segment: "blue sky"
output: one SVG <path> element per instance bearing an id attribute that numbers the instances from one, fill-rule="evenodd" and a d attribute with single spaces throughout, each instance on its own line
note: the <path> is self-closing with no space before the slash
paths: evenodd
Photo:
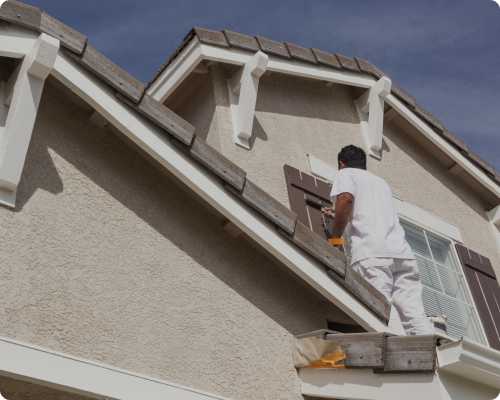
<path id="1" fill-rule="evenodd" d="M 312 47 L 329 52 L 368 60 L 389 75 L 394 82 L 416 98 L 417 102 L 442 121 L 446 127 L 469 144 L 472 149 L 500 170 L 500 7 L 493 0 L 377 0 L 281 0 L 277 1 L 179 0 L 89 0 L 85 1 L 59 0 L 22 0 L 26 3 L 42 8 L 49 14 L 89 37 L 89 43 L 99 51 L 142 82 L 146 83 L 180 43 L 191 27 L 196 26 L 217 30 L 227 29 L 252 36 L 257 35 L 282 42 L 286 41 L 308 48 Z"/>

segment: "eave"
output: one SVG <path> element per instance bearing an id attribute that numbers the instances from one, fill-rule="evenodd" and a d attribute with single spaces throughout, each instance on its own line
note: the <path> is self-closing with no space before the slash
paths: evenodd
<path id="1" fill-rule="evenodd" d="M 235 47 L 222 47 L 201 42 L 196 35 L 192 38 L 178 54 L 156 78 L 147 89 L 147 93 L 160 102 L 164 102 L 201 62 L 219 62 L 241 66 L 249 62 L 254 52 Z M 500 202 L 500 185 L 487 174 L 485 170 L 463 153 L 460 148 L 444 138 L 424 117 L 431 119 L 426 111 L 417 106 L 418 110 L 404 102 L 395 94 L 393 84 L 393 92 L 386 96 L 385 100 L 395 111 L 400 116 L 442 152 L 470 175 L 477 182 L 496 198 L 496 202 Z M 280 73 L 368 89 L 372 88 L 378 81 L 374 76 L 370 75 L 332 68 L 321 64 L 314 64 L 295 58 L 286 58 L 268 54 L 269 60 L 267 66 L 267 71 Z"/>

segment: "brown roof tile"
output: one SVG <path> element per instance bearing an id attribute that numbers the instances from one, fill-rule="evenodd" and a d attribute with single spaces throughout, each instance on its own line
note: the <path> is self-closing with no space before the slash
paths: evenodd
<path id="1" fill-rule="evenodd" d="M 354 59 L 357 63 L 361 71 L 372 75 L 379 79 L 384 76 L 389 77 L 389 76 L 380 70 L 371 63 L 371 62 L 355 57 Z"/>
<path id="2" fill-rule="evenodd" d="M 497 173 L 495 171 L 493 166 L 487 162 L 477 154 L 473 152 L 470 148 L 468 154 L 463 151 L 461 152 L 465 155 L 470 159 L 480 166 L 486 171 L 493 175 Z"/>
<path id="3" fill-rule="evenodd" d="M 262 51 L 266 53 L 280 56 L 286 58 L 291 58 L 284 44 L 264 38 L 259 36 L 255 36 L 255 40 L 256 39 Z"/>
<path id="4" fill-rule="evenodd" d="M 355 60 L 351 58 L 335 53 L 335 55 L 339 61 L 342 67 L 345 69 L 351 70 L 356 72 L 360 72 L 359 68 Z"/>
<path id="5" fill-rule="evenodd" d="M 146 85 L 146 91 L 152 84 L 161 74 L 168 66 L 177 56 L 187 45 L 195 35 L 195 33 L 192 29 L 184 38 L 182 42 L 162 66 L 155 74 Z"/>
<path id="6" fill-rule="evenodd" d="M 226 38 L 229 45 L 232 46 L 242 48 L 246 50 L 254 51 L 256 52 L 260 50 L 259 46 L 255 38 L 227 30 L 222 30 L 222 31 Z"/>
<path id="7" fill-rule="evenodd" d="M 393 82 L 392 81 L 392 85 L 391 92 L 405 102 L 405 103 L 413 108 L 415 108 L 416 104 L 415 99 L 410 95 L 398 86 Z"/>
<path id="8" fill-rule="evenodd" d="M 194 27 L 193 29 L 201 43 L 213 45 L 224 47 L 230 47 L 226 39 L 225 35 L 221 32 L 214 31 L 202 28 Z"/>
<path id="9" fill-rule="evenodd" d="M 313 48 L 309 49 L 311 50 L 316 59 L 318 63 L 322 64 L 338 69 L 342 69 L 342 67 L 339 62 L 336 56 Z"/>
<path id="10" fill-rule="evenodd" d="M 435 117 L 426 110 L 416 103 L 415 106 L 414 112 L 433 126 L 441 132 L 443 132 L 443 126 L 442 122 Z"/>
<path id="11" fill-rule="evenodd" d="M 290 55 L 294 58 L 295 58 L 315 64 L 317 64 L 317 61 L 311 50 L 292 44 L 288 42 L 283 42 L 286 47 Z"/>
<path id="12" fill-rule="evenodd" d="M 42 12 L 40 8 L 33 7 L 13 0 L 9 0 L 4 2 L 0 8 L 0 18 L 13 24 L 21 26 L 30 29 L 38 31 L 40 30 L 41 14 Z"/>
<path id="13" fill-rule="evenodd" d="M 444 126 L 443 130 L 442 135 L 462 150 L 463 152 L 468 153 L 469 151 L 468 145 L 463 141 L 451 132 L 446 128 Z"/>

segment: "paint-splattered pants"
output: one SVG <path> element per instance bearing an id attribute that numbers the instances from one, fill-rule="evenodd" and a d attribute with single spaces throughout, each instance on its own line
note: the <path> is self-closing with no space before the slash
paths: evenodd
<path id="1" fill-rule="evenodd" d="M 422 285 L 419 279 L 419 272 L 416 260 L 389 258 L 370 258 L 359 261 L 351 266 L 356 271 L 388 298 L 392 305 L 389 324 L 388 325 L 388 332 L 394 334 L 403 336 L 410 335 L 419 335 L 434 334 L 433 326 L 426 316 L 424 310 L 422 299 Z"/>

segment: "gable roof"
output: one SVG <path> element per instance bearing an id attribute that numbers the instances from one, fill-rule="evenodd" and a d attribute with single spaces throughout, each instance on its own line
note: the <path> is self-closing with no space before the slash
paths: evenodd
<path id="1" fill-rule="evenodd" d="M 287 59 L 297 59 L 314 64 L 320 64 L 332 69 L 345 70 L 360 74 L 368 74 L 378 79 L 389 76 L 368 61 L 356 57 L 352 58 L 338 54 L 330 54 L 313 48 L 307 49 L 287 42 L 281 43 L 258 36 L 252 37 L 226 30 L 220 32 L 194 27 L 188 33 L 179 46 L 146 85 L 146 90 L 150 88 L 164 71 L 190 42 L 196 36 L 201 43 L 228 48 L 233 47 L 251 51 L 259 51 Z M 434 131 L 451 143 L 464 155 L 484 171 L 496 184 L 500 185 L 500 175 L 491 164 L 470 149 L 466 143 L 446 128 L 441 121 L 419 105 L 413 97 L 393 82 L 391 92 L 405 103 L 408 109 L 431 126 Z"/>
<path id="2" fill-rule="evenodd" d="M 87 44 L 87 38 L 46 14 L 43 10 L 12 0 L 7 0 L 0 6 L 0 21 L 50 35 L 60 40 L 62 52 L 69 58 L 97 77 L 116 91 L 112 94 L 151 121 L 165 133 L 172 135 L 172 143 L 223 180 L 225 189 L 250 206 L 268 220 L 277 231 L 297 246 L 304 250 L 325 266 L 328 274 L 333 280 L 319 285 L 324 294 L 326 289 L 334 299 L 344 298 L 344 303 L 337 301 L 337 305 L 343 305 L 347 299 L 342 291 L 347 291 L 373 313 L 377 318 L 369 317 L 358 305 L 350 305 L 365 315 L 366 327 L 377 330 L 383 329 L 384 325 L 382 321 L 389 322 L 390 305 L 386 298 L 370 284 L 346 265 L 345 255 L 298 222 L 296 214 L 284 206 L 246 178 L 246 172 L 195 135 L 195 128 L 145 92 L 147 87 L 124 71 Z M 54 68 L 56 77 L 71 86 L 72 90 L 86 86 L 83 81 L 73 82 L 68 80 L 70 65 L 62 58 L 59 66 Z M 302 277 L 311 282 L 325 277 L 324 273 L 318 274 L 311 269 L 311 261 L 306 261 L 306 267 L 301 269 Z M 214 34 L 207 33 L 203 39 L 222 45 L 220 33 Z M 126 127 L 128 123 L 116 121 Z M 293 258 L 294 254 L 288 254 L 288 259 Z M 261 243 L 269 243 L 269 238 Z M 119 118 L 126 119 L 121 113 Z"/>

